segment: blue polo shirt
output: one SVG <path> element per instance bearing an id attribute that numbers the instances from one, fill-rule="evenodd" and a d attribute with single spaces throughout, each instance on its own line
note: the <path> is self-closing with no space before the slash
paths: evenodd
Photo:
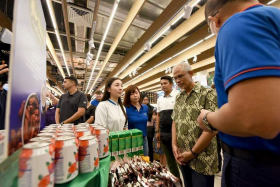
<path id="1" fill-rule="evenodd" d="M 230 87 L 244 80 L 257 77 L 270 76 L 280 77 L 280 11 L 278 8 L 268 7 L 259 4 L 250 7 L 243 11 L 232 16 L 224 23 L 219 32 L 215 50 L 216 63 L 215 76 L 214 80 L 218 96 L 218 105 L 221 107 L 228 102 L 228 91 Z M 275 139 L 269 140 L 263 139 L 259 137 L 253 137 L 245 138 L 233 136 L 220 132 L 220 136 L 221 140 L 231 147 L 252 150 L 268 150 L 280 154 L 280 133 Z"/>
<path id="2" fill-rule="evenodd" d="M 99 103 L 100 102 L 96 99 L 95 99 L 91 101 L 91 105 L 96 106 L 97 107 Z"/>
<path id="3" fill-rule="evenodd" d="M 128 120 L 128 129 L 138 129 L 142 131 L 143 132 L 143 136 L 147 136 L 147 130 L 148 112 L 148 108 L 146 105 L 142 104 L 140 110 L 138 111 L 136 107 L 130 104 L 130 107 L 126 107 L 126 109 Z"/>

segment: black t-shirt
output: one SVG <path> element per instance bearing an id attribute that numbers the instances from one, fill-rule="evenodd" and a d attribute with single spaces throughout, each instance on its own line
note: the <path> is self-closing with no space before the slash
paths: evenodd
<path id="1" fill-rule="evenodd" d="M 59 118 L 60 123 L 64 121 L 74 115 L 78 110 L 78 108 L 85 108 L 86 110 L 87 104 L 87 99 L 86 95 L 83 92 L 77 91 L 72 95 L 70 95 L 69 92 L 65 94 L 61 95 L 57 108 L 60 108 L 60 120 Z M 73 122 L 75 125 L 79 123 L 84 123 L 85 121 L 84 116 Z"/>
<path id="2" fill-rule="evenodd" d="M 96 107 L 92 105 L 91 105 L 86 109 L 85 114 L 85 121 L 87 121 L 91 116 L 95 116 L 95 111 Z"/>
<path id="3" fill-rule="evenodd" d="M 3 130 L 5 127 L 5 117 L 6 105 L 7 91 L 3 89 L 4 90 L 0 90 L 0 130 Z"/>

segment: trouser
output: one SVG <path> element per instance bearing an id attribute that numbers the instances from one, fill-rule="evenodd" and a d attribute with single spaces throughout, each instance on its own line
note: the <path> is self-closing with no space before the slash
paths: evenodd
<path id="1" fill-rule="evenodd" d="M 149 157 L 151 162 L 153 162 L 153 141 L 155 130 L 156 129 L 152 126 L 148 126 L 147 129 L 147 137 L 148 141 L 149 153 Z"/>
<path id="2" fill-rule="evenodd" d="M 280 166 L 271 166 L 255 163 L 253 160 L 251 161 L 235 156 L 232 156 L 229 154 L 223 151 L 224 159 L 222 171 L 222 187 L 276 187 L 280 186 Z"/>
<path id="3" fill-rule="evenodd" d="M 183 178 L 184 182 L 184 186 L 187 187 L 214 187 L 214 175 L 204 175 L 197 172 L 192 169 L 187 165 L 179 165 L 179 167 L 181 171 Z"/>
<path id="4" fill-rule="evenodd" d="M 169 169 L 172 174 L 178 178 L 180 178 L 180 176 L 178 168 L 177 163 L 173 154 L 172 147 L 172 142 L 171 133 L 164 133 L 162 132 L 160 137 L 161 141 L 161 145 L 165 154 L 168 166 Z"/>
<path id="5" fill-rule="evenodd" d="M 149 150 L 147 137 L 145 136 L 143 136 L 143 146 L 144 156 L 148 156 L 149 154 Z"/>

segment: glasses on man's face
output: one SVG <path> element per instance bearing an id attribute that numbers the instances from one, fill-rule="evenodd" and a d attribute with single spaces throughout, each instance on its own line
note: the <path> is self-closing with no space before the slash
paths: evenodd
<path id="1" fill-rule="evenodd" d="M 208 32 L 211 33 L 212 33 L 211 29 L 210 28 L 210 23 L 211 19 L 210 21 L 208 17 L 207 19 L 208 27 Z M 212 17 L 216 16 L 218 12 L 218 10 L 217 10 L 210 16 Z"/>
<path id="2" fill-rule="evenodd" d="M 180 80 L 182 80 L 183 76 L 185 76 L 187 73 L 183 74 L 181 74 L 175 77 L 173 77 L 174 82 L 175 81 Z"/>

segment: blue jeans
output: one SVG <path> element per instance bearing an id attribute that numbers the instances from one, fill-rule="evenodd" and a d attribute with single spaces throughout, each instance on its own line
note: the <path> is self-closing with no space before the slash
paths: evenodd
<path id="1" fill-rule="evenodd" d="M 261 165 L 252 161 L 250 161 L 243 159 L 239 157 L 229 155 L 228 153 L 224 152 L 224 159 L 222 171 L 222 187 L 276 187 L 280 186 L 280 167 L 273 166 Z"/>
<path id="2" fill-rule="evenodd" d="M 144 156 L 149 156 L 149 152 L 148 141 L 146 136 L 143 136 L 143 146 Z"/>
<path id="3" fill-rule="evenodd" d="M 214 175 L 204 175 L 197 172 L 192 169 L 187 165 L 179 165 L 179 167 L 181 171 L 183 178 L 185 187 L 214 187 Z"/>

